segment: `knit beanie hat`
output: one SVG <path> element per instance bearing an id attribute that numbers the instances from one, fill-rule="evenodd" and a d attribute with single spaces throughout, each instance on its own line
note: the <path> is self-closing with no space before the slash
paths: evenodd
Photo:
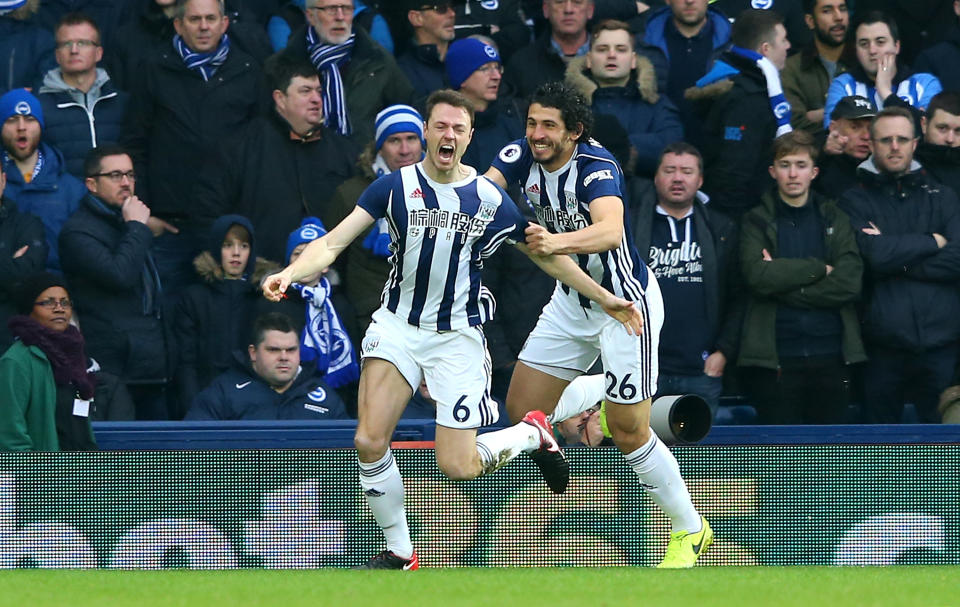
<path id="1" fill-rule="evenodd" d="M 458 90 L 464 81 L 470 77 L 477 69 L 490 62 L 501 62 L 499 54 L 493 46 L 474 38 L 465 38 L 453 42 L 448 49 L 445 59 L 445 67 L 449 82 L 453 89 Z"/>
<path id="2" fill-rule="evenodd" d="M 38 99 L 25 89 L 12 89 L 0 97 L 0 125 L 12 116 L 17 115 L 32 115 L 37 119 L 42 129 L 44 126 L 44 119 L 41 105 Z"/>
<path id="3" fill-rule="evenodd" d="M 416 133 L 425 147 L 423 128 L 423 120 L 421 114 L 415 109 L 408 105 L 398 104 L 389 106 L 377 114 L 375 122 L 375 143 L 377 151 L 381 148 L 385 140 L 391 135 L 397 133 Z"/>
<path id="4" fill-rule="evenodd" d="M 14 303 L 15 303 L 18 314 L 29 315 L 32 311 L 38 296 L 46 290 L 52 287 L 58 287 L 67 288 L 64 279 L 49 272 L 39 272 L 26 277 L 20 282 L 14 292 Z"/>
<path id="5" fill-rule="evenodd" d="M 327 232 L 320 219 L 316 217 L 307 217 L 302 220 L 301 226 L 290 234 L 287 241 L 285 260 L 288 265 L 290 262 L 290 257 L 293 251 L 299 244 L 311 242 L 326 234 Z"/>

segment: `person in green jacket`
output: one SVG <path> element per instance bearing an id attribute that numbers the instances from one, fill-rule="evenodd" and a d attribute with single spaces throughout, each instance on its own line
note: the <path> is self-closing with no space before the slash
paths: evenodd
<path id="1" fill-rule="evenodd" d="M 848 217 L 832 202 L 809 189 L 817 174 L 816 149 L 811 134 L 796 130 L 774 141 L 774 163 L 769 172 L 778 185 L 761 196 L 761 202 L 742 217 L 740 263 L 749 296 L 738 360 L 746 394 L 757 409 L 761 424 L 843 423 L 849 405 L 851 381 L 848 365 L 866 360 L 854 303 L 860 297 L 863 265 Z"/>
<path id="2" fill-rule="evenodd" d="M 97 449 L 89 419 L 95 386 L 95 379 L 84 350 L 84 340 L 78 328 L 70 324 L 72 317 L 72 303 L 62 279 L 50 273 L 41 273 L 26 278 L 17 291 L 16 299 L 18 314 L 9 319 L 10 332 L 17 339 L 0 359 L 0 451 L 84 451 Z"/>

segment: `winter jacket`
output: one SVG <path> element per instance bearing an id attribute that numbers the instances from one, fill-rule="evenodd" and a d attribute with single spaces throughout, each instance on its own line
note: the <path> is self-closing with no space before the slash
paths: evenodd
<path id="1" fill-rule="evenodd" d="M 88 417 L 81 418 L 72 414 L 74 392 L 72 387 L 58 388 L 55 383 L 52 369 L 47 357 L 39 347 L 26 345 L 18 340 L 0 357 L 0 451 L 59 451 L 63 448 L 73 450 L 86 450 L 97 449 Z M 58 428 L 58 416 L 62 420 Z"/>
<path id="2" fill-rule="evenodd" d="M 125 383 L 165 383 L 171 374 L 168 359 L 168 336 L 161 308 L 162 293 L 150 249 L 154 235 L 145 224 L 135 221 L 124 221 L 118 208 L 109 206 L 91 194 L 84 199 L 82 207 L 65 224 L 60 237 L 60 245 L 64 252 L 64 273 L 68 281 L 76 312 L 82 323 L 88 353 L 108 372 L 118 376 Z"/>
<path id="3" fill-rule="evenodd" d="M 195 198 L 198 213 L 211 218 L 234 212 L 250 219 L 258 236 L 259 252 L 263 257 L 279 263 L 284 261 L 286 239 L 290 232 L 299 227 L 303 216 L 322 216 L 328 201 L 337 187 L 354 173 L 354 164 L 359 153 L 352 141 L 327 128 L 322 128 L 317 135 L 306 140 L 292 136 L 289 125 L 273 110 L 269 116 L 258 117 L 239 132 L 219 143 L 219 148 L 196 180 Z"/>
<path id="4" fill-rule="evenodd" d="M 915 157 L 921 164 L 929 176 L 938 182 L 951 188 L 956 195 L 960 196 L 960 148 L 932 144 L 921 140 L 916 150 Z"/>
<path id="5" fill-rule="evenodd" d="M 862 333 L 865 341 L 879 346 L 916 352 L 953 343 L 960 337 L 960 291 L 956 285 L 960 275 L 960 204 L 955 193 L 930 180 L 915 160 L 908 173 L 898 177 L 879 172 L 871 158 L 861 164 L 857 172 L 862 186 L 845 191 L 840 206 L 849 216 L 865 266 L 864 304 Z M 881 231 L 881 235 L 868 235 L 861 230 L 872 223 Z M 940 233 L 949 243 L 940 249 L 932 233 Z"/>
<path id="6" fill-rule="evenodd" d="M 449 87 L 447 80 L 443 59 L 441 59 L 436 44 L 414 45 L 397 58 L 397 64 L 414 88 L 414 105 L 418 107 L 425 107 L 426 98 L 434 91 Z"/>
<path id="7" fill-rule="evenodd" d="M 885 99 L 880 98 L 875 88 L 874 83 L 867 75 L 859 64 L 851 67 L 848 72 L 835 77 L 829 87 L 825 103 L 824 128 L 829 127 L 830 115 L 837 104 L 843 97 L 857 95 L 867 98 L 878 110 L 888 106 L 912 107 L 921 110 L 926 108 L 932 98 L 943 90 L 940 81 L 933 74 L 911 71 L 909 67 L 898 61 L 896 75 L 892 84 L 893 92 Z"/>
<path id="8" fill-rule="evenodd" d="M 577 57 L 568 64 L 565 80 L 583 94 L 595 114 L 605 114 L 615 117 L 628 134 L 631 145 L 636 152 L 635 174 L 652 176 L 656 171 L 661 151 L 666 145 L 683 139 L 683 128 L 677 109 L 665 95 L 658 94 L 656 76 L 653 66 L 646 57 L 636 56 L 637 66 L 626 86 L 600 88 L 586 67 L 586 57 Z"/>
<path id="9" fill-rule="evenodd" d="M 721 351 L 730 361 L 735 357 L 739 347 L 739 337 L 743 306 L 741 282 L 737 267 L 738 238 L 736 225 L 725 216 L 712 210 L 712 203 L 704 204 L 704 199 L 699 196 L 694 200 L 693 219 L 702 254 L 704 294 L 708 325 L 713 329 L 713 351 Z M 626 214 L 624 221 L 629 224 L 637 250 L 645 264 L 650 262 L 651 237 L 657 198 L 656 190 L 648 180 L 633 180 L 630 185 L 630 204 L 625 208 Z"/>
<path id="10" fill-rule="evenodd" d="M 146 64 L 156 53 L 172 50 L 172 40 L 175 33 L 172 18 L 166 17 L 161 8 L 154 0 L 142 1 L 142 8 L 138 16 L 120 26 L 115 34 L 113 43 L 105 49 L 103 65 L 119 89 L 133 92 Z M 235 0 L 226 0 L 225 4 L 230 21 L 228 31 L 231 41 L 232 48 L 239 48 L 260 64 L 272 53 L 265 33 L 250 13 L 244 12 Z"/>
<path id="11" fill-rule="evenodd" d="M 645 30 L 637 36 L 637 53 L 648 58 L 654 66 L 658 79 L 658 90 L 667 91 L 666 85 L 670 66 L 669 48 L 666 39 L 666 29 L 668 21 L 672 19 L 672 13 L 669 6 L 650 11 Z M 712 27 L 712 40 L 713 52 L 708 61 L 703 67 L 703 74 L 707 73 L 717 59 L 725 52 L 729 45 L 731 26 L 730 20 L 720 12 L 714 9 L 708 9 L 707 17 Z M 674 99 L 675 104 L 682 100 Z"/>
<path id="12" fill-rule="evenodd" d="M 866 361 L 854 302 L 860 298 L 863 265 L 848 218 L 833 201 L 812 192 L 807 203 L 815 205 L 824 225 L 823 239 L 826 252 L 825 259 L 777 257 L 778 237 L 776 207 L 778 195 L 774 188 L 763 193 L 760 204 L 749 211 L 742 217 L 739 259 L 749 296 L 743 325 L 738 364 L 775 369 L 779 367 L 776 326 L 778 308 L 783 305 L 796 308 L 837 310 L 842 324 L 841 349 L 844 361 L 848 364 Z M 774 259 L 765 262 L 761 254 L 765 248 Z M 827 275 L 825 265 L 835 268 Z"/>
<path id="13" fill-rule="evenodd" d="M 14 201 L 3 196 L 0 200 L 0 350 L 5 350 L 13 342 L 7 326 L 7 319 L 16 313 L 16 307 L 11 298 L 15 295 L 17 282 L 44 269 L 48 247 L 42 222 L 32 215 L 19 212 Z M 24 246 L 29 248 L 20 256 L 14 258 L 14 254 Z"/>
<path id="14" fill-rule="evenodd" d="M 189 421 L 212 420 L 324 420 L 349 419 L 343 402 L 334 390 L 330 388 L 314 370 L 302 367 L 292 385 L 282 393 L 277 393 L 252 370 L 246 352 L 235 352 L 232 367 L 216 378 L 211 385 L 197 395 L 184 419 Z"/>
<path id="15" fill-rule="evenodd" d="M 280 270 L 277 265 L 256 256 L 254 230 L 248 219 L 237 216 L 226 216 L 215 222 L 211 229 L 209 247 L 194 259 L 194 267 L 202 282 L 187 287 L 180 299 L 174 317 L 174 330 L 179 356 L 176 376 L 180 403 L 185 410 L 198 393 L 232 365 L 232 351 L 245 349 L 250 342 L 250 334 L 255 317 L 255 305 L 262 297 L 259 286 L 268 273 Z M 251 253 L 242 279 L 225 279 L 220 259 L 220 248 L 228 230 L 235 224 L 243 225 L 251 236 Z"/>
<path id="16" fill-rule="evenodd" d="M 410 104 L 414 99 L 414 88 L 391 55 L 371 39 L 370 35 L 360 28 L 354 28 L 355 42 L 349 62 L 341 73 L 345 92 L 348 116 L 352 130 L 351 138 L 361 147 L 374 138 L 374 126 L 376 114 L 389 105 L 400 104 Z M 293 32 L 285 51 L 299 57 L 309 59 L 306 40 L 306 25 Z M 352 157 L 349 162 L 354 162 L 357 157 Z"/>
<path id="17" fill-rule="evenodd" d="M 46 73 L 37 95 L 43 109 L 45 124 L 43 132 L 44 141 L 60 150 L 64 157 L 67 171 L 79 179 L 84 179 L 83 166 L 87 153 L 94 147 L 119 143 L 123 131 L 129 99 L 128 93 L 116 90 L 104 69 L 98 69 L 95 82 L 87 93 L 71 87 L 64 82 L 59 68 Z"/>
<path id="18" fill-rule="evenodd" d="M 154 55 L 142 68 L 142 78 L 133 90 L 127 126 L 123 141 L 132 154 L 138 175 L 137 190 L 154 214 L 162 218 L 183 219 L 197 219 L 192 197 L 197 173 L 225 139 L 234 135 L 266 109 L 267 103 L 266 89 L 260 69 L 253 58 L 233 45 L 225 62 L 207 82 L 198 72 L 187 67 L 171 44 Z"/>
<path id="19" fill-rule="evenodd" d="M 714 101 L 703 128 L 704 137 L 703 152 L 705 170 L 704 191 L 709 194 L 711 205 L 736 217 L 757 202 L 761 194 L 772 183 L 767 169 L 772 163 L 771 146 L 777 132 L 777 121 L 771 108 L 764 75 L 754 63 L 734 53 L 728 53 L 724 55 L 724 62 L 740 71 L 731 77 L 729 90 Z M 704 92 L 715 86 L 718 93 L 724 89 L 724 81 L 705 87 Z"/>
<path id="20" fill-rule="evenodd" d="M 563 81 L 566 68 L 566 63 L 553 46 L 548 32 L 517 51 L 506 65 L 504 73 L 504 79 L 520 99 L 528 99 L 543 84 L 554 81 Z"/>
<path id="21" fill-rule="evenodd" d="M 478 174 L 483 174 L 503 147 L 508 143 L 524 136 L 526 113 L 519 102 L 512 97 L 501 93 L 497 100 L 489 104 L 486 110 L 476 112 L 474 118 L 474 133 L 470 143 L 460 162 L 477 169 Z"/>
<path id="22" fill-rule="evenodd" d="M 58 237 L 64 223 L 81 206 L 81 202 L 87 193 L 87 189 L 82 182 L 67 172 L 63 157 L 59 150 L 41 141 L 39 149 L 43 155 L 43 164 L 39 174 L 27 184 L 12 160 L 4 165 L 7 181 L 4 194 L 15 202 L 21 212 L 29 213 L 37 217 L 43 222 L 48 246 L 47 268 L 59 274 L 61 266 L 58 250 Z"/>
<path id="23" fill-rule="evenodd" d="M 788 57 L 784 68 L 780 74 L 784 94 L 791 106 L 791 125 L 796 129 L 806 130 L 813 135 L 819 135 L 824 132 L 823 121 L 812 122 L 806 116 L 807 112 L 824 108 L 827 94 L 831 80 L 813 45 L 811 45 L 801 52 Z M 846 68 L 842 62 L 838 60 L 836 68 L 838 75 L 845 72 Z"/>
<path id="24" fill-rule="evenodd" d="M 918 72 L 930 73 L 937 77 L 945 91 L 960 91 L 960 26 L 954 25 L 943 41 L 922 51 L 913 63 L 914 69 Z"/>
<path id="25" fill-rule="evenodd" d="M 468 0 L 455 5 L 457 39 L 477 34 L 484 35 L 493 38 L 503 62 L 507 62 L 514 53 L 530 42 L 530 31 L 520 16 L 520 0 L 500 0 L 493 2 L 486 0 Z M 493 27 L 498 31 L 492 32 Z"/>
<path id="26" fill-rule="evenodd" d="M 858 187 L 859 183 L 857 179 L 857 167 L 863 161 L 847 154 L 821 154 L 818 160 L 819 174 L 812 184 L 813 189 L 828 198 L 839 200 L 845 191 L 853 187 Z"/>
<path id="27" fill-rule="evenodd" d="M 35 24 L 11 18 L 9 14 L 0 16 L 0 67 L 0 95 L 11 89 L 31 87 L 49 70 L 57 67 L 55 56 L 55 40 L 51 32 Z"/>

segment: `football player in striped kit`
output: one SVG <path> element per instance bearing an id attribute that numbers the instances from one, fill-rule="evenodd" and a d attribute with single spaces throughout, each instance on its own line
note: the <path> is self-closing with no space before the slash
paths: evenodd
<path id="1" fill-rule="evenodd" d="M 358 451 L 361 488 L 386 539 L 387 547 L 362 568 L 415 569 L 420 565 L 412 544 L 405 515 L 402 478 L 388 444 L 404 407 L 423 379 L 437 404 L 436 455 L 438 466 L 452 480 L 466 480 L 491 472 L 523 452 L 540 451 L 545 480 L 554 492 L 563 492 L 568 481 L 568 467 L 543 412 L 533 411 L 514 426 L 477 436 L 477 428 L 497 422 L 497 406 L 488 393 L 491 367 L 481 324 L 493 315 L 495 302 L 480 280 L 482 262 L 506 241 L 528 251 L 523 243 L 528 224 L 504 190 L 459 161 L 472 136 L 473 107 L 461 94 L 443 89 L 429 96 L 425 129 L 426 155 L 423 161 L 379 178 L 361 196 L 355 209 L 337 226 L 307 247 L 293 264 L 264 281 L 264 296 L 277 302 L 291 283 L 328 267 L 352 240 L 367 230 L 377 218 L 386 217 L 391 235 L 391 272 L 384 288 L 381 308 L 375 312 L 361 346 L 363 360 L 358 399 L 358 426 L 354 442 Z M 529 253 L 534 262 L 550 275 L 577 290 L 611 316 L 621 333 L 640 332 L 641 320 L 635 304 L 598 285 L 568 257 Z"/>
<path id="2" fill-rule="evenodd" d="M 559 283 L 517 359 L 507 397 L 507 409 L 512 419 L 522 418 L 535 409 L 551 414 L 569 383 L 589 370 L 600 356 L 604 370 L 606 417 L 614 441 L 652 499 L 672 521 L 672 534 L 661 568 L 690 568 L 712 542 L 713 532 L 694 507 L 675 458 L 649 426 L 652 398 L 657 389 L 659 333 L 663 323 L 663 304 L 656 278 L 641 261 L 623 220 L 624 176 L 614 157 L 590 136 L 592 112 L 582 96 L 563 82 L 543 84 L 532 97 L 526 123 L 526 137 L 504 147 L 485 175 L 502 187 L 519 181 L 526 200 L 541 224 L 526 230 L 526 244 L 532 252 L 543 255 L 568 255 L 602 287 L 634 303 L 645 323 L 641 335 L 626 332 L 574 287 Z M 541 470 L 550 465 L 539 452 L 530 452 Z"/>

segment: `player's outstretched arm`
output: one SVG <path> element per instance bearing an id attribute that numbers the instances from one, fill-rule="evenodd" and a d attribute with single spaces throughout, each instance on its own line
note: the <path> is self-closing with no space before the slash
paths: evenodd
<path id="1" fill-rule="evenodd" d="M 290 284 L 312 274 L 322 271 L 331 265 L 345 248 L 358 236 L 373 224 L 375 220 L 367 211 L 358 206 L 341 222 L 329 232 L 320 238 L 309 243 L 297 260 L 278 273 L 269 276 L 264 280 L 262 288 L 265 298 L 272 301 L 280 301 Z"/>
<path id="2" fill-rule="evenodd" d="M 601 196 L 590 203 L 591 224 L 576 231 L 551 234 L 547 229 L 540 225 L 531 223 L 526 230 L 526 245 L 536 254 L 542 255 L 559 254 L 582 254 L 597 253 L 611 250 L 620 246 L 623 236 L 623 203 L 618 196 Z"/>
<path id="3" fill-rule="evenodd" d="M 640 312 L 633 303 L 614 295 L 598 284 L 589 276 L 569 257 L 565 255 L 537 255 L 521 243 L 517 243 L 518 248 L 530 257 L 532 261 L 547 273 L 589 299 L 599 304 L 607 314 L 622 323 L 631 335 L 640 335 L 643 327 L 643 321 Z"/>

